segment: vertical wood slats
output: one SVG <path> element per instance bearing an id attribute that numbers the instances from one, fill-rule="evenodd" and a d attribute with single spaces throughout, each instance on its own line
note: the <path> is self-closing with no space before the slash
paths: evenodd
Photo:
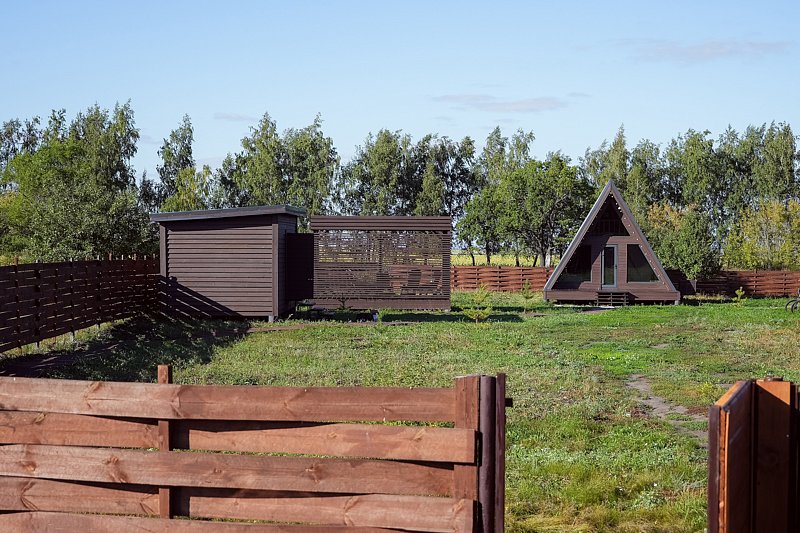
<path id="1" fill-rule="evenodd" d="M 800 449 L 797 432 L 798 416 L 798 396 L 795 384 L 778 380 L 739 381 L 718 401 L 709 409 L 709 425 L 708 532 L 713 533 L 746 533 L 762 531 L 786 532 L 796 531 L 798 524 L 798 456 Z"/>
<path id="2" fill-rule="evenodd" d="M 32 513 L 0 514 L 0 526 L 28 531 L 51 530 L 59 525 L 85 523 L 90 530 L 158 529 L 172 516 L 291 522 L 319 524 L 329 531 L 340 526 L 439 532 L 462 531 L 502 531 L 503 467 L 487 465 L 498 461 L 503 434 L 505 416 L 504 377 L 471 376 L 457 379 L 452 389 L 322 389 L 204 386 L 183 398 L 180 385 L 171 385 L 170 367 L 159 366 L 159 384 L 80 382 L 0 378 L 0 413 L 11 427 L 0 436 L 0 481 L 0 511 L 36 510 Z M 455 428 L 369 424 L 246 421 L 257 409 L 246 409 L 238 388 L 253 402 L 267 408 L 299 393 L 322 404 L 334 403 L 333 412 L 351 420 L 366 412 L 363 405 L 382 397 L 405 404 L 402 420 L 426 420 L 432 414 L 432 401 L 441 402 L 441 421 L 455 422 Z M 182 449 L 202 450 L 196 446 L 261 452 L 256 445 L 266 443 L 268 453 L 278 452 L 280 443 L 288 443 L 289 453 L 313 453 L 312 458 L 222 453 L 185 453 Z M 191 407 L 198 398 L 225 398 L 245 415 L 245 420 L 214 420 L 221 408 Z M 166 519 L 121 519 L 68 513 L 123 513 Z M 104 400 L 113 400 L 121 418 L 96 416 Z M 383 460 L 335 458 L 343 453 L 370 452 L 370 446 Z M 94 444 L 88 436 L 78 437 L 68 428 L 71 424 L 98 438 Z M 96 447 L 122 444 L 128 448 L 159 448 L 155 451 Z M 131 409 L 125 413 L 119 401 L 126 395 Z M 414 404 L 422 408 L 422 417 L 411 416 Z M 76 413 L 47 413 L 52 406 Z M 306 526 L 286 526 L 288 531 L 305 531 Z M 205 527 L 191 521 L 187 531 Z M 291 439 L 303 440 L 302 446 L 291 446 Z M 483 514 L 494 517 L 487 528 Z M 210 420 L 199 418 L 201 412 L 213 416 Z M 64 407 L 70 402 L 81 404 L 75 408 Z M 325 438 L 334 443 L 326 451 Z M 8 411 L 20 407 L 31 411 Z"/>
<path id="3" fill-rule="evenodd" d="M 0 352 L 79 330 L 100 323 L 126 318 L 147 312 L 156 308 L 159 264 L 158 259 L 121 259 L 116 260 L 78 261 L 24 264 L 0 267 Z"/>

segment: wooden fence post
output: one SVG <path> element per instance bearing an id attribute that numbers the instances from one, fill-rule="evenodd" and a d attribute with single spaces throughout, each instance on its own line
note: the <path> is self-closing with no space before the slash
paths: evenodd
<path id="1" fill-rule="evenodd" d="M 159 513 L 162 518 L 172 518 L 173 514 L 172 497 L 172 490 L 168 487 L 159 487 Z M 170 427 L 170 420 L 158 420 L 158 442 L 160 451 L 172 451 L 172 443 Z M 163 384 L 168 384 L 172 383 L 172 369 L 171 365 L 158 365 L 158 383 Z"/>
<path id="2" fill-rule="evenodd" d="M 497 437 L 497 430 L 496 417 L 497 413 L 496 396 L 497 389 L 496 378 L 492 376 L 480 376 L 480 395 L 479 426 L 481 438 L 481 461 L 478 472 L 478 500 L 480 505 L 482 522 L 482 532 L 487 533 L 495 531 L 495 509 L 496 485 L 495 468 Z"/>
<path id="3" fill-rule="evenodd" d="M 496 412 L 495 419 L 496 424 L 495 465 L 495 518 L 494 533 L 504 533 L 505 491 L 505 458 L 506 440 L 505 436 L 506 430 L 506 375 L 501 373 L 497 375 L 496 381 L 495 408 Z"/>

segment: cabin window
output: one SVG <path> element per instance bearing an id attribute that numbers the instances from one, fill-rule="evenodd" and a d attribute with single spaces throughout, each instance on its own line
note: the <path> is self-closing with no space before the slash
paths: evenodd
<path id="1" fill-rule="evenodd" d="M 591 249 L 591 245 L 581 245 L 574 252 L 568 262 L 563 273 L 559 277 L 559 282 L 568 282 L 577 283 L 591 280 L 591 272 L 592 266 Z"/>
<path id="2" fill-rule="evenodd" d="M 587 233 L 590 236 L 629 236 L 629 233 L 625 227 L 622 218 L 622 210 L 613 197 L 609 196 L 606 200 L 594 219 Z"/>
<path id="3" fill-rule="evenodd" d="M 658 278 L 643 252 L 640 245 L 636 244 L 627 244 L 627 282 L 653 282 L 658 281 Z"/>

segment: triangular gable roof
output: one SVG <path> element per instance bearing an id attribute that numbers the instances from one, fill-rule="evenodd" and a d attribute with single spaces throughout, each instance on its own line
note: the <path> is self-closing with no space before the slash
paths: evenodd
<path id="1" fill-rule="evenodd" d="M 622 221 L 631 236 L 636 236 L 640 238 L 643 252 L 653 268 L 657 276 L 669 289 L 676 291 L 674 286 L 637 222 L 632 212 L 611 178 L 600 194 L 553 272 L 544 287 L 545 291 L 551 290 L 574 253 L 585 238 L 586 234 L 608 198 L 613 197 L 623 213 Z"/>

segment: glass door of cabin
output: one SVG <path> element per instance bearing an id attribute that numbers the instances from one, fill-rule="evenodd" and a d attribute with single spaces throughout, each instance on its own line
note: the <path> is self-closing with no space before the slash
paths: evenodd
<path id="1" fill-rule="evenodd" d="M 617 269 L 618 262 L 617 245 L 608 245 L 603 248 L 602 257 L 602 286 L 605 288 L 617 287 Z"/>

